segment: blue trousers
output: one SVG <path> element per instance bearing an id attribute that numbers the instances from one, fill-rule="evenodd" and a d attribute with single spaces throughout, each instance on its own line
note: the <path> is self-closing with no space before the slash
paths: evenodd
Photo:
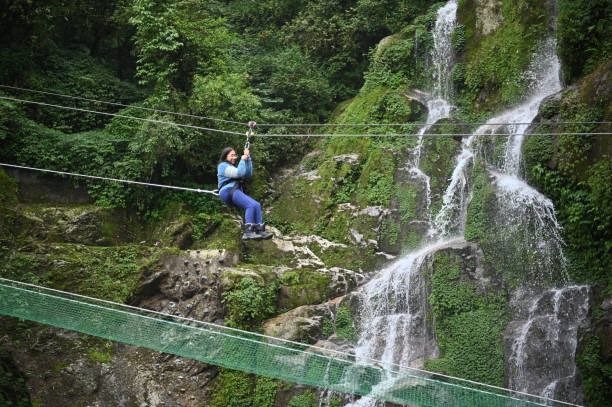
<path id="1" fill-rule="evenodd" d="M 230 192 L 231 188 L 227 187 L 220 191 L 220 197 L 226 204 L 230 205 L 232 204 L 245 210 L 245 223 L 263 223 L 261 204 L 257 201 L 249 196 L 239 189 L 235 189 L 231 203 L 230 201 Z"/>

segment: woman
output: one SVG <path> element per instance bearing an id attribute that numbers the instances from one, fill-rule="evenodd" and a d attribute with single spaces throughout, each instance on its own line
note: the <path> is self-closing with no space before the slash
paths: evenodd
<path id="1" fill-rule="evenodd" d="M 256 240 L 269 239 L 274 235 L 265 231 L 265 226 L 262 219 L 262 211 L 260 203 L 243 192 L 241 183 L 242 179 L 253 175 L 252 164 L 249 149 L 246 148 L 237 166 L 238 156 L 232 147 L 227 147 L 222 150 L 219 162 L 218 169 L 218 184 L 219 194 L 224 203 L 230 206 L 234 205 L 245 210 L 245 229 L 242 239 L 245 240 L 252 239 Z"/>

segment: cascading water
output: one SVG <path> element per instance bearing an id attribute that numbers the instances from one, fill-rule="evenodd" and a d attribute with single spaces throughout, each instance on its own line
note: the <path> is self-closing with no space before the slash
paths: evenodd
<path id="1" fill-rule="evenodd" d="M 489 121 L 489 123 L 503 123 L 486 126 L 483 132 L 504 132 L 509 135 L 503 161 L 497 170 L 491 171 L 496 189 L 498 204 L 496 222 L 500 237 L 499 244 L 512 248 L 509 257 L 531 285 L 529 289 L 518 290 L 514 295 L 515 315 L 505 332 L 506 373 L 509 387 L 515 390 L 550 398 L 562 398 L 568 401 L 580 402 L 581 396 L 573 390 L 568 393 L 562 390 L 567 388 L 576 389 L 575 377 L 576 367 L 574 358 L 577 341 L 577 331 L 587 318 L 589 290 L 586 286 L 569 286 L 562 240 L 553 204 L 549 199 L 527 184 L 522 178 L 521 157 L 521 148 L 529 126 L 536 116 L 543 98 L 561 90 L 559 62 L 555 52 L 556 42 L 550 39 L 542 43 L 536 53 L 528 73 L 531 83 L 532 95 L 525 103 Z M 521 309 L 530 309 L 526 315 Z M 524 297 L 520 302 L 516 297 Z"/>
<path id="2" fill-rule="evenodd" d="M 439 356 L 433 328 L 427 317 L 429 311 L 428 298 L 429 294 L 425 278 L 419 272 L 432 254 L 443 247 L 448 247 L 453 241 L 435 241 L 418 251 L 409 254 L 382 271 L 356 294 L 360 300 L 361 320 L 359 338 L 355 351 L 356 361 L 367 361 L 372 359 L 380 361 L 388 368 L 395 370 L 399 367 L 422 368 L 425 360 Z M 434 89 L 431 97 L 427 100 L 428 114 L 426 125 L 418 131 L 418 141 L 409 170 L 414 177 L 425 184 L 428 218 L 431 218 L 430 209 L 430 193 L 429 178 L 419 167 L 424 135 L 428 129 L 440 119 L 450 117 L 452 106 L 448 101 L 450 89 L 449 81 L 452 64 L 452 49 L 450 39 L 455 22 L 457 6 L 456 0 L 452 0 L 439 9 L 434 32 L 434 50 L 431 56 L 435 66 L 434 75 Z M 354 406 L 373 406 L 378 403 L 375 399 L 364 397 L 350 404 Z"/>
<path id="3" fill-rule="evenodd" d="M 577 369 L 574 361 L 580 324 L 585 321 L 589 310 L 589 286 L 572 286 L 533 291 L 527 289 L 517 290 L 512 301 L 512 305 L 518 315 L 529 309 L 524 319 L 511 322 L 506 330 L 506 352 L 509 356 L 506 366 L 506 375 L 509 380 L 509 388 L 554 399 L 563 393 L 563 399 L 581 403 L 581 396 L 575 394 Z"/>
<path id="4" fill-rule="evenodd" d="M 419 129 L 417 144 L 414 150 L 414 157 L 410 166 L 409 171 L 417 180 L 421 180 L 425 186 L 427 214 L 427 218 L 431 223 L 431 196 L 430 177 L 420 169 L 420 160 L 423 149 L 424 134 L 439 120 L 450 117 L 453 107 L 449 101 L 451 96 L 451 84 L 450 80 L 453 58 L 451 39 L 452 32 L 456 24 L 456 18 L 457 4 L 456 0 L 452 0 L 438 10 L 436 24 L 433 33 L 434 47 L 431 56 L 434 67 L 433 76 L 433 92 L 426 100 L 428 114 L 425 125 Z"/>
<path id="5" fill-rule="evenodd" d="M 434 220 L 428 236 L 430 244 L 406 256 L 382 271 L 356 294 L 361 306 L 358 327 L 360 337 L 355 352 L 356 360 L 376 360 L 393 369 L 404 367 L 421 368 L 425 360 L 436 357 L 438 352 L 434 329 L 424 316 L 429 312 L 428 295 L 423 269 L 438 250 L 463 244 L 467 212 L 471 198 L 472 168 L 478 153 L 479 141 L 495 134 L 505 134 L 506 152 L 500 163 L 486 163 L 498 200 L 495 233 L 504 234 L 499 244 L 515 247 L 520 266 L 534 286 L 517 290 L 513 295 L 512 307 L 515 315 L 505 332 L 506 370 L 509 388 L 554 399 L 558 387 L 575 388 L 574 380 L 576 372 L 574 357 L 579 323 L 587 316 L 589 287 L 577 286 L 562 287 L 567 283 L 560 230 L 551 201 L 526 183 L 521 177 L 521 147 L 530 125 L 536 116 L 543 98 L 561 90 L 559 78 L 559 62 L 555 52 L 555 40 L 547 40 L 536 52 L 526 78 L 529 82 L 530 96 L 519 106 L 491 119 L 462 141 L 462 148 L 456 159 L 456 165 L 443 198 L 442 206 Z M 452 55 L 450 47 L 444 49 L 442 38 L 445 34 L 449 43 L 457 5 L 453 0 L 439 10 L 434 38 L 436 66 L 434 97 L 428 101 L 429 115 L 426 124 L 419 133 L 419 141 L 411 164 L 413 173 L 429 184 L 429 178 L 418 168 L 425 133 L 437 120 L 450 116 L 451 106 L 442 96 L 449 97 L 447 87 Z M 375 406 L 377 401 L 364 396 L 351 405 L 356 406 Z M 550 288 L 555 280 L 559 288 Z"/>

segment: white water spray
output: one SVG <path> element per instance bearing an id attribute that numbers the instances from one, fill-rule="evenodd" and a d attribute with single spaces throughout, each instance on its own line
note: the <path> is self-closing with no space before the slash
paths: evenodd
<path id="1" fill-rule="evenodd" d="M 561 383 L 575 388 L 576 372 L 575 355 L 579 328 L 586 323 L 589 307 L 589 286 L 568 286 L 563 288 L 546 290 L 542 292 L 528 293 L 518 290 L 513 301 L 518 313 L 524 306 L 520 302 L 530 302 L 528 313 L 523 321 L 515 321 L 508 326 L 505 339 L 509 352 L 508 363 L 506 369 L 510 388 L 523 392 L 540 395 L 546 398 L 554 398 L 557 386 Z"/>
<path id="2" fill-rule="evenodd" d="M 442 207 L 436 216 L 429 237 L 430 245 L 408 255 L 381 272 L 379 276 L 363 287 L 359 294 L 363 306 L 361 310 L 360 338 L 356 350 L 356 359 L 379 359 L 387 366 L 422 367 L 424 361 L 435 356 L 438 352 L 433 329 L 422 317 L 428 310 L 427 298 L 428 294 L 421 278 L 422 268 L 438 250 L 463 242 L 467 211 L 471 198 L 472 166 L 479 153 L 475 148 L 481 139 L 493 133 L 508 134 L 506 150 L 502 164 L 490 173 L 500 206 L 496 229 L 507 234 L 509 243 L 522 239 L 529 241 L 526 247 L 530 253 L 538 253 L 538 259 L 547 259 L 534 267 L 538 272 L 550 268 L 559 263 L 564 266 L 561 237 L 552 202 L 527 184 L 521 177 L 521 148 L 531 123 L 537 115 L 540 105 L 546 97 L 562 89 L 559 79 L 559 62 L 556 56 L 554 40 L 548 40 L 538 49 L 526 77 L 529 81 L 530 93 L 524 103 L 491 119 L 462 141 L 461 151 L 456 159 L 456 165 L 443 198 Z M 569 287 L 565 289 L 547 290 L 543 295 L 553 294 L 553 316 L 539 317 L 534 304 L 526 320 L 514 321 L 506 339 L 512 343 L 512 351 L 507 362 L 507 370 L 519 372 L 509 385 L 514 389 L 552 397 L 559 382 L 575 374 L 575 340 L 565 341 L 559 338 L 575 338 L 576 327 L 570 323 L 583 319 L 588 305 L 584 287 Z M 543 375 L 544 380 L 537 382 L 523 377 L 529 377 L 529 348 L 539 343 L 533 329 L 537 324 L 542 330 L 545 344 L 555 340 L 563 345 L 544 351 L 562 353 L 567 359 L 546 365 L 546 369 L 555 370 L 558 362 L 570 367 L 561 375 Z M 429 184 L 429 178 L 418 169 L 425 133 L 435 122 L 450 115 L 452 106 L 442 98 L 450 69 L 446 58 L 438 56 L 441 65 L 436 67 L 437 96 L 428 101 L 429 114 L 426 125 L 421 130 L 413 162 L 414 174 L 420 174 Z M 374 406 L 378 403 L 371 398 L 363 397 L 351 405 L 356 406 Z M 452 1 L 440 10 L 439 17 L 451 10 L 453 20 L 457 2 Z M 565 304 L 578 304 L 576 312 L 570 315 L 561 311 L 570 306 Z M 518 236 L 519 229 L 527 221 L 526 236 Z M 538 319 L 548 319 L 551 323 L 544 326 L 537 323 Z M 555 325 L 569 326 L 555 331 Z M 525 386 L 525 382 L 534 382 L 534 387 Z M 541 303 L 537 295 L 531 300 Z"/>
<path id="3" fill-rule="evenodd" d="M 420 250 L 409 254 L 380 272 L 378 276 L 367 284 L 357 293 L 361 302 L 359 338 L 355 353 L 356 359 L 365 363 L 372 359 L 381 361 L 386 367 L 395 370 L 404 367 L 422 368 L 425 360 L 439 356 L 433 329 L 427 315 L 429 311 L 428 298 L 428 289 L 425 278 L 419 272 L 430 256 L 442 248 L 456 244 L 454 240 L 435 242 Z M 420 180 L 425 185 L 428 220 L 431 220 L 430 178 L 419 167 L 423 144 L 424 135 L 431 126 L 441 119 L 449 117 L 453 107 L 447 100 L 450 96 L 450 71 L 452 67 L 452 50 L 450 38 L 455 24 L 457 5 L 456 0 L 452 0 L 439 9 L 434 32 L 434 50 L 431 56 L 435 66 L 433 96 L 427 99 L 428 114 L 426 125 L 418 131 L 418 141 L 409 170 L 415 179 Z M 374 398 L 364 397 L 350 404 L 355 407 L 372 407 L 378 403 Z M 384 381 L 375 386 L 379 389 L 391 384 Z"/>

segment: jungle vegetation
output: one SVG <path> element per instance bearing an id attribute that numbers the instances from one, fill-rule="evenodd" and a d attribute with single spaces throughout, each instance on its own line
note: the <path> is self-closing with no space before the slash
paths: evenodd
<path id="1" fill-rule="evenodd" d="M 444 2 L 429 0 L 177 0 L 0 1 L 0 162 L 115 178 L 213 189 L 218 152 L 227 145 L 240 147 L 245 138 L 211 131 L 158 124 L 162 121 L 243 133 L 249 120 L 279 125 L 255 130 L 275 134 L 327 132 L 310 124 L 343 123 L 397 123 L 422 121 L 424 112 L 397 95 L 410 89 L 427 87 L 431 68 L 427 58 L 436 11 Z M 541 116 L 559 121 L 582 123 L 569 130 L 579 133 L 608 132 L 608 136 L 531 138 L 525 144 L 526 179 L 556 202 L 575 282 L 595 285 L 601 299 L 611 295 L 612 167 L 609 133 L 610 110 L 609 85 L 611 44 L 609 0 L 557 0 L 556 34 L 567 96 L 545 102 Z M 401 138 L 374 139 L 254 138 L 257 178 L 250 187 L 257 199 L 276 199 L 266 182 L 285 166 L 319 167 L 324 178 L 314 190 L 325 199 L 322 208 L 304 207 L 298 215 L 288 205 L 274 213 L 269 222 L 284 232 L 313 232 L 340 242 L 348 232 L 342 219 L 326 222 L 331 211 L 343 202 L 389 207 L 391 200 L 399 200 L 406 214 L 416 211 L 408 199 L 419 192 L 403 188 L 388 196 L 392 184 L 396 154 L 412 142 Z M 475 0 L 459 0 L 458 26 L 452 36 L 457 59 L 452 78 L 459 119 L 476 122 L 520 99 L 526 88 L 521 74 L 537 41 L 550 26 L 551 2 L 539 0 L 499 0 L 504 26 L 489 36 L 476 29 Z M 149 226 L 175 211 L 178 204 L 192 215 L 195 241 L 225 221 L 217 199 L 143 187 L 125 188 L 116 184 L 86 181 L 87 189 L 96 206 L 127 209 Z M 31 258 L 15 252 L 23 242 L 9 208 L 15 205 L 15 183 L 0 169 L 0 221 L 0 259 L 13 258 L 4 273 L 11 273 Z M 262 286 L 245 282 L 241 290 L 227 295 L 233 325 L 251 329 L 274 311 Z M 597 357 L 600 342 L 593 338 L 582 358 L 587 396 L 594 405 L 603 400 L 610 367 Z M 229 390 L 256 388 L 264 395 L 277 384 L 222 370 L 215 405 L 225 405 Z M 324 157 L 355 152 L 366 157 L 356 165 L 329 165 L 306 154 L 320 148 Z M 130 251 L 108 255 L 118 273 L 129 274 L 135 266 L 124 260 L 141 255 Z M 387 224 L 385 233 L 390 244 L 414 245 L 416 238 L 397 243 L 397 225 Z M 125 287 L 102 287 L 124 301 L 137 281 L 131 279 Z M 255 316 L 244 301 L 250 291 L 258 292 L 260 314 Z M 442 154 L 452 153 L 453 141 L 440 139 L 434 147 Z M 481 375 L 499 385 L 499 365 Z M 293 189 L 307 197 L 312 191 L 298 184 Z M 399 131 L 379 127 L 358 130 L 366 132 Z M 69 105 L 80 110 L 59 109 L 41 104 Z M 304 393 L 302 405 L 313 405 L 311 393 Z M 492 323 L 481 328 L 484 333 L 500 328 Z M 450 360 L 438 362 L 445 369 L 454 368 Z M 554 123 L 539 130 L 556 132 Z M 485 313 L 487 307 L 478 305 L 473 311 Z M 376 46 L 387 38 L 384 50 Z"/>

